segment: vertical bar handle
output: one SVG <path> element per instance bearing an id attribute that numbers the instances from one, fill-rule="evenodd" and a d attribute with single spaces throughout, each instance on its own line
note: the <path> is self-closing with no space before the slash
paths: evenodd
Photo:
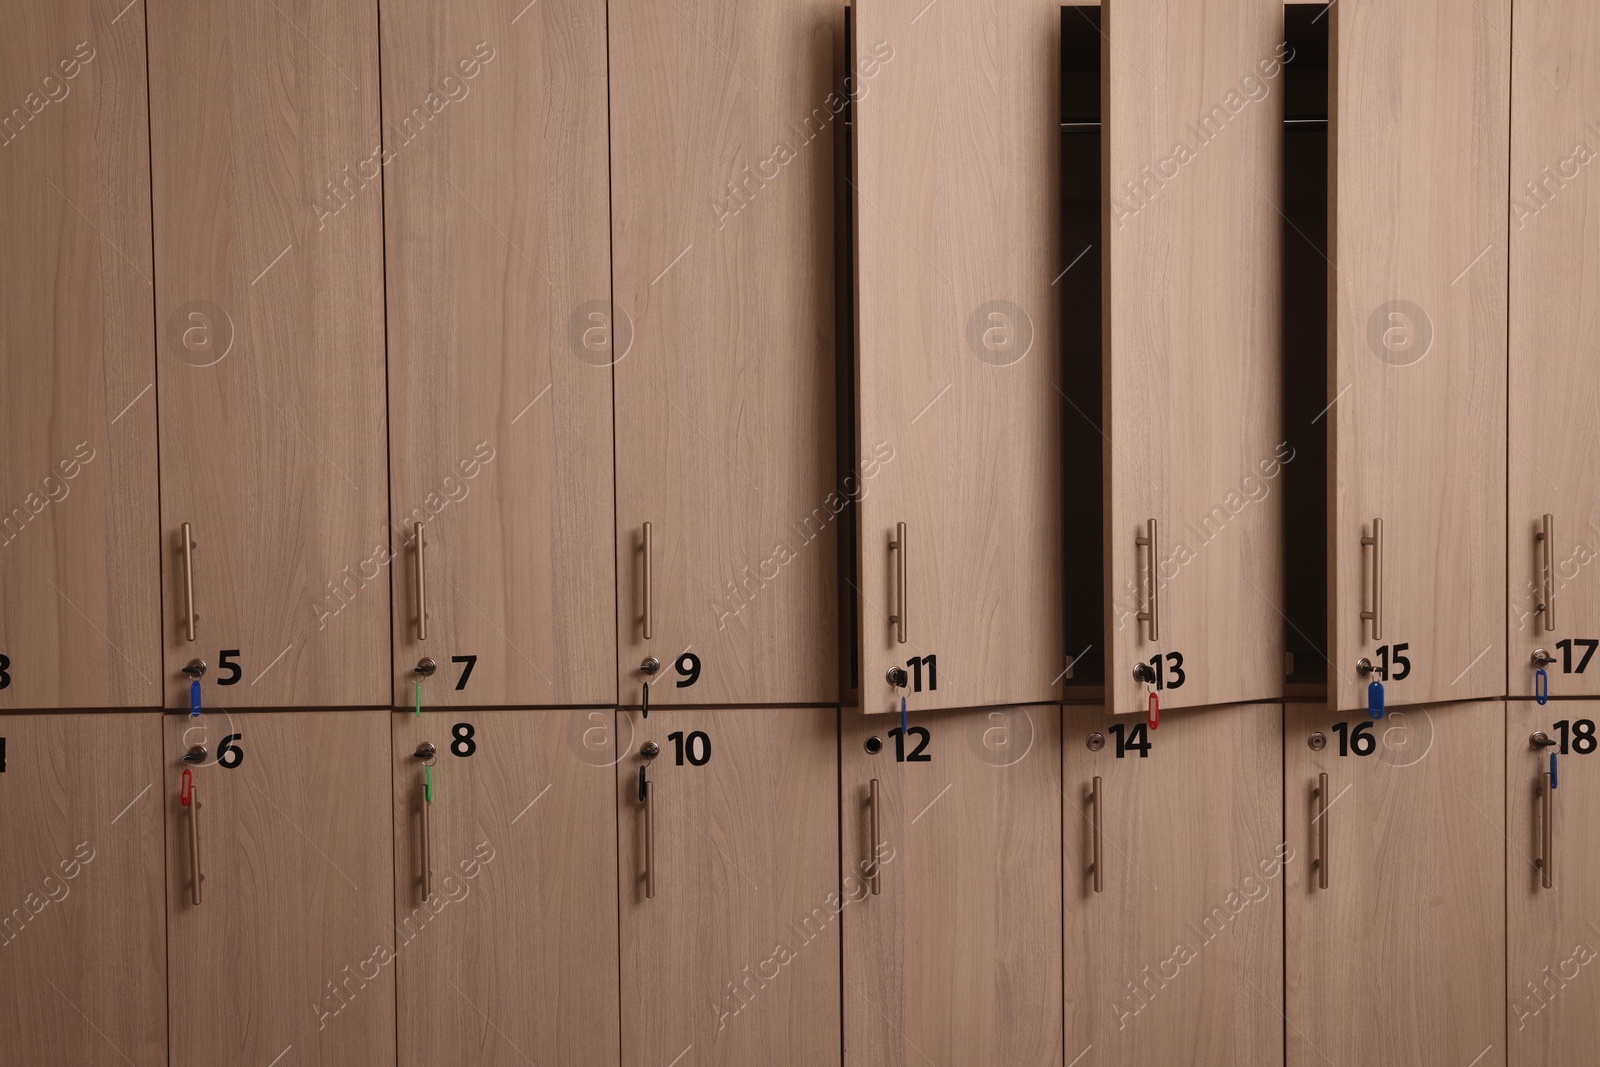
<path id="1" fill-rule="evenodd" d="M 1326 890 L 1329 886 L 1329 843 L 1330 839 L 1329 818 L 1329 780 L 1328 773 L 1319 773 L 1319 783 L 1315 793 L 1319 801 L 1319 808 L 1316 820 L 1318 824 L 1318 855 L 1313 861 L 1313 865 L 1318 871 L 1318 889 Z"/>
<path id="2" fill-rule="evenodd" d="M 192 567 L 192 551 L 197 545 L 192 539 L 191 525 L 187 522 L 182 524 L 181 528 L 185 599 L 186 603 L 185 635 L 186 641 L 193 643 L 196 639 L 196 619 Z"/>
<path id="3" fill-rule="evenodd" d="M 653 789 L 645 776 L 645 769 L 641 766 L 641 780 L 640 787 L 644 818 L 645 854 L 645 899 L 654 899 L 656 893 L 655 878 L 656 874 Z"/>
<path id="4" fill-rule="evenodd" d="M 427 637 L 427 626 L 428 614 L 426 609 L 425 550 L 424 525 L 420 522 L 414 522 L 415 553 L 415 579 L 417 598 L 418 619 L 417 624 L 417 640 L 424 641 Z"/>
<path id="5" fill-rule="evenodd" d="M 420 786 L 419 793 L 421 816 L 420 826 L 421 830 L 421 873 L 422 897 L 424 904 L 433 894 L 433 880 L 431 838 L 430 802 L 428 786 L 425 780 Z"/>
<path id="6" fill-rule="evenodd" d="M 1148 638 L 1152 643 L 1160 640 L 1159 582 L 1158 571 L 1158 521 L 1154 517 L 1147 520 L 1145 533 L 1136 537 L 1136 546 L 1147 549 L 1146 587 L 1146 608 L 1136 614 L 1136 621 L 1148 623 Z"/>
<path id="7" fill-rule="evenodd" d="M 1555 587 L 1555 573 L 1553 525 L 1553 515 L 1547 513 L 1542 516 L 1542 530 L 1535 535 L 1541 545 L 1542 567 L 1542 602 L 1539 606 L 1539 612 L 1542 618 L 1542 629 L 1546 632 L 1553 632 L 1555 628 L 1554 609 Z"/>
<path id="8" fill-rule="evenodd" d="M 880 782 L 875 778 L 869 782 L 869 833 L 870 837 L 869 884 L 871 895 L 881 895 L 881 875 L 879 854 L 880 832 Z"/>
<path id="9" fill-rule="evenodd" d="M 1372 609 L 1363 609 L 1359 617 L 1364 621 L 1372 621 L 1371 637 L 1375 642 L 1383 638 L 1383 585 L 1384 551 L 1383 522 L 1382 518 L 1375 518 L 1372 523 L 1372 533 L 1361 537 L 1361 545 L 1365 547 L 1369 546 L 1373 548 L 1372 586 Z"/>
<path id="10" fill-rule="evenodd" d="M 889 621 L 894 625 L 897 643 L 902 644 L 906 643 L 907 622 L 906 618 L 908 571 L 906 548 L 907 524 L 899 521 L 896 528 L 896 537 L 889 542 L 889 548 L 896 553 L 896 571 L 897 577 L 896 612 L 889 616 Z"/>
<path id="11" fill-rule="evenodd" d="M 1553 778 L 1552 773 L 1546 772 L 1541 774 L 1536 787 L 1536 792 L 1540 800 L 1541 836 L 1541 854 L 1533 863 L 1541 872 L 1541 884 L 1544 889 L 1553 889 L 1553 847 L 1554 843 L 1553 826 Z"/>
<path id="12" fill-rule="evenodd" d="M 1091 822 L 1092 830 L 1092 883 L 1094 892 L 1099 893 L 1103 891 L 1102 815 L 1103 801 L 1103 785 L 1101 776 L 1094 776 L 1093 781 L 1093 789 L 1091 798 L 1093 813 Z"/>
<path id="13" fill-rule="evenodd" d="M 200 806 L 197 789 L 191 784 L 189 791 L 190 795 L 189 808 L 189 838 L 191 858 L 192 882 L 192 903 L 197 906 L 202 904 L 202 888 L 203 876 L 199 814 Z"/>
<path id="14" fill-rule="evenodd" d="M 653 639 L 653 531 L 652 522 L 643 522 L 642 533 L 643 618 L 642 623 L 643 639 L 648 640 Z"/>

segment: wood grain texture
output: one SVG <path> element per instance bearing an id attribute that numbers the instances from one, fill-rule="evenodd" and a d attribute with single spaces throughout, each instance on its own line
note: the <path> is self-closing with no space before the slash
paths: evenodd
<path id="1" fill-rule="evenodd" d="M 165 661 L 169 701 L 186 707 L 188 686 L 179 668 L 195 655 L 215 666 L 221 648 L 239 649 L 243 683 L 226 698 L 239 707 L 388 704 L 389 591 L 382 572 L 388 557 L 381 187 L 368 163 L 379 144 L 377 10 L 371 0 L 289 1 L 235 8 L 193 0 L 176 0 L 154 7 L 149 37 L 161 449 Z M 193 524 L 197 642 L 186 642 L 180 526 Z"/>
<path id="2" fill-rule="evenodd" d="M 1331 9 L 1330 162 L 1331 233 L 1329 403 L 1329 699 L 1336 709 L 1364 709 L 1368 682 L 1354 668 L 1380 644 L 1409 643 L 1410 676 L 1386 682 L 1389 705 L 1504 695 L 1504 663 L 1494 650 L 1504 638 L 1506 422 L 1506 204 L 1509 103 L 1509 0 L 1345 0 Z M 1359 613 L 1371 605 L 1372 551 L 1359 543 L 1377 517 L 1384 520 L 1383 638 L 1375 640 Z"/>
<path id="3" fill-rule="evenodd" d="M 1600 781 L 1592 754 L 1559 756 L 1558 783 L 1552 794 L 1554 821 L 1552 889 L 1544 889 L 1536 860 L 1542 858 L 1542 800 L 1534 792 L 1550 765 L 1549 750 L 1538 750 L 1529 743 L 1535 730 L 1559 740 L 1555 722 L 1568 719 L 1569 734 L 1578 720 L 1600 718 L 1600 701 L 1554 701 L 1542 707 L 1531 701 L 1510 701 L 1505 742 L 1507 841 L 1505 856 L 1507 905 L 1508 1063 L 1513 1067 L 1564 1067 L 1589 1061 L 1600 1035 L 1600 983 L 1590 982 L 1598 951 L 1594 917 L 1600 901 L 1600 857 L 1592 815 L 1600 801 Z"/>
<path id="4" fill-rule="evenodd" d="M 7 0 L 0 14 L 0 200 L 7 222 L 0 254 L 0 502 L 0 655 L 10 661 L 0 709 L 160 706 L 158 514 L 154 381 L 144 7 L 120 13 L 80 0 L 46 4 Z"/>
<path id="5" fill-rule="evenodd" d="M 620 840 L 622 1061 L 625 1067 L 768 1065 L 802 1067 L 838 1062 L 840 978 L 838 902 L 837 709 L 655 710 L 647 721 L 619 712 L 619 739 L 636 747 L 653 740 L 662 752 L 648 767 L 654 793 L 656 896 L 644 898 L 644 824 L 638 789 L 640 757 L 633 751 L 617 767 Z M 699 730 L 710 739 L 710 758 L 703 766 L 677 765 L 673 733 Z"/>
<path id="6" fill-rule="evenodd" d="M 160 715 L 148 713 L 7 716 L 0 725 L 5 737 L 5 773 L 0 776 L 0 836 L 8 857 L 0 872 L 0 1041 L 9 1062 L 45 1065 L 166 1067 L 167 1059 L 166 979 L 167 955 L 163 903 Z"/>
<path id="7" fill-rule="evenodd" d="M 1014 1067 L 1059 1067 L 1063 1062 L 1062 1026 L 1061 711 L 1054 705 L 914 716 L 911 722 L 928 730 L 927 762 L 896 762 L 896 739 L 885 734 L 888 723 L 845 708 L 841 747 L 843 832 L 844 944 L 845 1065 L 1004 1064 Z M 862 875 L 874 852 L 869 823 L 869 787 L 875 777 L 880 784 L 881 893 L 869 896 Z M 875 755 L 864 748 L 872 735 L 885 743 Z M 918 738 L 906 739 L 907 755 L 916 752 Z"/>
<path id="8" fill-rule="evenodd" d="M 1560 655 L 1554 644 L 1563 639 L 1600 636 L 1600 593 L 1595 564 L 1600 563 L 1600 385 L 1594 358 L 1600 347 L 1600 190 L 1592 163 L 1600 146 L 1600 118 L 1593 106 L 1600 89 L 1600 10 L 1576 0 L 1540 6 L 1517 6 L 1511 72 L 1509 415 L 1507 693 L 1528 696 L 1533 694 L 1535 647 Z M 1554 517 L 1555 631 L 1546 631 L 1536 610 L 1544 577 L 1542 546 L 1535 540 L 1545 513 Z M 1562 674 L 1561 663 L 1552 668 L 1552 693 L 1600 696 L 1600 672 Z"/>
<path id="9" fill-rule="evenodd" d="M 517 1067 L 526 1063 L 613 1067 L 618 1063 L 616 840 L 614 711 L 575 711 L 396 712 L 392 718 L 398 1010 L 400 1065 L 442 1067 L 453 1064 Z M 429 821 L 434 878 L 432 898 L 423 899 L 420 810 L 425 770 L 415 751 L 426 740 L 437 747 Z M 456 756 L 454 726 L 464 720 L 473 726 L 472 752 Z"/>
<path id="10" fill-rule="evenodd" d="M 1501 702 L 1477 702 L 1392 711 L 1381 721 L 1304 706 L 1288 708 L 1284 737 L 1284 821 L 1288 843 L 1302 859 L 1287 865 L 1285 938 L 1288 1067 L 1360 1067 L 1378 1063 L 1441 1067 L 1472 1063 L 1485 1067 L 1506 1065 L 1504 1007 L 1505 709 Z M 1317 889 L 1318 773 L 1329 773 L 1329 888 Z M 1374 753 L 1340 757 L 1335 722 L 1373 725 Z M 1307 745 L 1313 731 L 1322 732 L 1328 744 L 1319 752 Z"/>
<path id="11" fill-rule="evenodd" d="M 1063 649 L 1060 343 L 1058 297 L 1050 282 L 1066 267 L 1059 246 L 1059 6 L 1053 2 L 929 4 L 924 0 L 868 0 L 854 5 L 855 68 L 878 65 L 853 109 L 855 155 L 857 451 L 887 459 L 859 504 L 860 701 L 867 714 L 897 710 L 900 692 L 886 682 L 886 671 L 913 656 L 938 655 L 939 690 L 912 698 L 922 710 L 1058 700 L 1068 651 Z M 907 523 L 906 642 L 897 641 L 898 560 L 889 545 L 900 522 Z"/>
<path id="12" fill-rule="evenodd" d="M 1147 735 L 1151 747 L 1142 759 L 1133 749 L 1118 758 L 1114 729 L 1133 725 L 1101 712 L 1066 711 L 1064 746 L 1066 1048 L 1069 1058 L 1087 1050 L 1080 1065 L 1282 1065 L 1283 894 L 1285 865 L 1305 858 L 1283 846 L 1281 764 L 1282 706 L 1256 705 L 1173 714 Z M 1102 890 L 1092 891 L 1094 783 L 1101 776 Z M 1085 744 L 1094 731 L 1106 741 L 1097 752 Z"/>
<path id="13" fill-rule="evenodd" d="M 395 1064 L 395 983 L 394 879 L 388 725 L 386 712 L 309 710 L 206 715 L 197 723 L 185 714 L 166 716 L 163 778 L 157 787 L 166 816 L 167 914 L 170 959 L 169 1025 L 172 1067 L 271 1062 L 292 1046 L 293 1063 L 317 1067 L 382 1067 Z M 182 755 L 196 743 L 207 745 L 209 757 L 192 775 L 200 809 L 202 904 L 192 904 L 191 808 L 180 805 Z M 216 765 L 222 740 L 235 733 L 244 760 L 232 769 Z"/>
<path id="14" fill-rule="evenodd" d="M 1105 401 L 1101 429 L 1112 444 L 1104 450 L 1107 708 L 1120 713 L 1144 711 L 1147 688 L 1133 679 L 1132 668 L 1158 654 L 1181 653 L 1184 684 L 1161 694 L 1167 708 L 1278 698 L 1283 692 L 1282 466 L 1293 457 L 1281 427 L 1280 202 L 1284 47 L 1282 5 L 1274 0 L 1211 0 L 1204 4 L 1134 0 L 1107 5 L 1102 59 L 1104 106 Z M 1154 580 L 1161 640 L 1134 617 L 1147 608 Z M 1153 577 L 1151 551 L 1135 544 L 1151 517 L 1159 523 Z"/>
<path id="15" fill-rule="evenodd" d="M 624 704 L 640 703 L 640 661 L 652 655 L 668 666 L 687 648 L 702 659 L 701 679 L 691 688 L 654 687 L 652 703 L 828 702 L 838 699 L 836 517 L 848 498 L 836 475 L 832 212 L 834 127 L 844 103 L 832 81 L 843 12 L 827 0 L 795 0 L 739 5 L 705 0 L 619 0 L 609 6 L 614 288 L 619 318 L 631 321 L 632 347 L 615 366 L 619 687 Z M 653 527 L 653 641 L 643 639 L 642 525 Z"/>
<path id="16" fill-rule="evenodd" d="M 599 0 L 550 0 L 518 13 L 518 5 L 387 0 L 382 4 L 384 138 L 391 157 L 384 167 L 393 546 L 399 557 L 392 568 L 395 703 L 410 704 L 418 659 L 477 655 L 468 688 L 454 689 L 459 667 L 425 687 L 424 703 L 491 705 L 610 704 L 616 701 L 610 348 L 607 344 L 610 282 L 605 4 Z M 426 523 L 428 640 L 418 641 L 412 523 Z"/>

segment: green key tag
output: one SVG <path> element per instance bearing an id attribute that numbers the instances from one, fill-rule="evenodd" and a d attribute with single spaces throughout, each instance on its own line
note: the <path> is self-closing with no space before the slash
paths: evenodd
<path id="1" fill-rule="evenodd" d="M 432 800 L 431 773 L 431 764 L 425 767 L 425 801 L 431 804 Z"/>

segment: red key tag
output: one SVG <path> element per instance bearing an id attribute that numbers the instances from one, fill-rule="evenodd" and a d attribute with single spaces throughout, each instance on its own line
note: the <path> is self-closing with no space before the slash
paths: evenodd
<path id="1" fill-rule="evenodd" d="M 180 791 L 180 805 L 186 807 L 190 805 L 192 799 L 193 785 L 192 771 L 187 768 L 183 770 Z"/>
<path id="2" fill-rule="evenodd" d="M 1160 713 L 1159 699 L 1156 691 L 1152 690 L 1148 693 L 1147 714 L 1148 727 L 1152 730 L 1157 729 L 1159 725 Z"/>

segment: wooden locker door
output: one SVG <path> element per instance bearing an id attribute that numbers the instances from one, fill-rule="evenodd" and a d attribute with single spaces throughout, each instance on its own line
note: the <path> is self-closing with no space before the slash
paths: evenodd
<path id="1" fill-rule="evenodd" d="M 382 4 L 384 118 L 394 157 L 384 166 L 391 468 L 394 701 L 401 707 L 413 702 L 418 661 L 432 657 L 443 670 L 422 692 L 425 705 L 615 704 L 613 495 L 605 4 L 600 0 L 548 0 L 533 9 L 386 0 Z M 423 523 L 427 638 L 419 637 L 415 531 Z M 444 109 L 434 116 L 424 102 L 438 92 Z M 473 671 L 466 686 L 457 688 L 468 661 Z"/>
<path id="2" fill-rule="evenodd" d="M 1284 870 L 1305 857 L 1282 836 L 1281 705 L 1259 705 L 1173 714 L 1154 732 L 1138 721 L 1069 709 L 1064 720 L 1067 1053 L 1084 1067 L 1189 1064 L 1282 1065 L 1284 1028 L 1282 1001 Z M 1093 871 L 1097 852 L 1102 866 L 1098 882 Z"/>
<path id="3" fill-rule="evenodd" d="M 1393 711 L 1383 720 L 1306 706 L 1288 708 L 1284 737 L 1284 822 L 1289 846 L 1305 859 L 1286 865 L 1285 954 L 1288 1067 L 1365 1067 L 1370 1064 L 1407 1064 L 1416 1067 L 1505 1066 L 1504 980 L 1505 710 L 1502 702 L 1473 702 Z M 1328 775 L 1328 800 L 1317 795 L 1323 773 Z M 1318 840 L 1326 826 L 1327 852 Z M 1327 887 L 1319 883 L 1326 862 Z"/>
<path id="4" fill-rule="evenodd" d="M 1543 707 L 1531 701 L 1509 701 L 1506 740 L 1507 842 L 1506 852 L 1509 1067 L 1572 1067 L 1592 1061 L 1600 1030 L 1600 988 L 1588 980 L 1597 958 L 1596 914 L 1600 908 L 1600 854 L 1593 814 L 1600 806 L 1600 759 L 1595 759 L 1600 701 L 1552 701 Z M 1555 788 L 1549 792 L 1551 847 L 1547 854 L 1544 843 L 1544 807 L 1552 754 L 1556 754 Z M 1537 731 L 1557 744 L 1541 748 L 1532 742 Z M 1550 887 L 1545 887 L 1542 860 L 1550 856 Z"/>
<path id="5" fill-rule="evenodd" d="M 1061 1067 L 1063 1060 L 1062 938 L 1061 711 L 1057 705 L 1034 705 L 956 714 L 916 715 L 904 735 L 898 722 L 845 709 L 841 744 L 845 1051 L 845 1065 L 1004 1064 L 1008 1067 Z M 873 846 L 873 782 L 877 783 L 877 847 Z M 878 859 L 878 893 L 872 893 L 869 866 Z"/>
<path id="6" fill-rule="evenodd" d="M 1052 3 L 927 4 L 925 0 L 868 0 L 854 4 L 854 69 L 865 72 L 852 109 L 856 236 L 857 450 L 878 460 L 859 497 L 857 601 L 862 712 L 897 712 L 902 691 L 887 679 L 891 668 L 913 670 L 936 656 L 937 690 L 910 678 L 913 708 L 925 710 L 1059 700 L 1069 650 L 1063 649 L 1062 470 L 1058 294 L 1050 282 L 1064 271 L 1059 241 L 1059 5 Z"/>
<path id="7" fill-rule="evenodd" d="M 188 681 L 180 669 L 195 657 L 211 666 L 204 685 L 231 684 L 223 702 L 249 707 L 387 704 L 390 603 L 385 567 L 393 565 L 387 521 L 380 145 L 379 121 L 376 5 L 367 0 L 290 0 L 235 9 L 200 0 L 172 0 L 154 7 L 149 42 L 158 344 L 165 664 L 168 706 L 188 707 Z M 183 524 L 190 524 L 192 553 L 184 552 Z"/>
<path id="8" fill-rule="evenodd" d="M 185 714 L 167 715 L 161 796 L 166 815 L 169 1028 L 172 1067 L 209 1067 L 214 1064 L 291 1062 L 316 1067 L 391 1067 L 396 1062 L 394 960 L 406 951 L 394 932 L 388 713 L 373 710 L 209 713 L 196 720 Z M 182 758 L 195 744 L 206 747 L 203 761 L 192 766 Z M 183 804 L 185 770 L 192 771 L 191 804 Z M 203 878 L 195 903 L 195 855 Z"/>
<path id="9" fill-rule="evenodd" d="M 1152 687 L 1168 709 L 1281 697 L 1283 691 L 1282 471 L 1295 457 L 1281 426 L 1280 221 L 1284 29 L 1281 0 L 1209 0 L 1204 4 L 1136 0 L 1107 5 L 1103 58 L 1105 171 L 1110 202 L 1103 220 L 1105 257 L 1104 433 L 1113 444 L 1105 454 L 1105 597 L 1106 707 L 1118 713 L 1142 712 Z"/>
<path id="10" fill-rule="evenodd" d="M 392 721 L 396 861 L 395 898 L 400 1066 L 445 1067 L 452 1064 L 515 1067 L 531 1062 L 590 1067 L 615 1067 L 618 1061 L 618 1005 L 616 875 L 615 714 L 610 708 L 564 711 L 461 711 L 395 712 Z M 432 765 L 417 754 L 422 743 L 435 745 Z M 423 822 L 424 791 L 431 787 L 432 799 Z M 427 865 L 433 870 L 431 887 L 422 878 Z"/>
<path id="11" fill-rule="evenodd" d="M 0 988 L 0 1042 L 8 1062 L 79 1067 L 167 1067 L 166 977 L 167 959 L 163 907 L 160 715 L 144 713 L 6 716 L 0 722 L 0 840 L 7 860 L 0 867 Z"/>
<path id="12" fill-rule="evenodd" d="M 735 6 L 716 0 L 617 0 L 609 6 L 615 345 L 619 687 L 624 704 L 640 704 L 646 656 L 668 669 L 652 687 L 651 704 L 829 703 L 838 700 L 836 521 L 850 494 L 836 472 L 832 142 L 844 98 L 834 82 L 834 57 L 842 27 L 841 5 L 825 0 L 776 0 Z"/>
<path id="13" fill-rule="evenodd" d="M 1329 589 L 1330 707 L 1346 710 L 1367 708 L 1368 685 L 1382 676 L 1358 673 L 1360 659 L 1387 670 L 1383 683 L 1389 705 L 1504 696 L 1504 663 L 1495 650 L 1506 631 L 1501 575 L 1505 568 L 1506 250 L 1510 0 L 1349 0 L 1331 7 L 1331 329 L 1328 394 L 1330 431 Z"/>
<path id="14" fill-rule="evenodd" d="M 706 711 L 662 710 L 645 719 L 618 712 L 618 731 L 625 757 L 617 766 L 620 839 L 622 1062 L 626 1067 L 742 1067 L 757 1063 L 774 1067 L 809 1067 L 838 1062 L 840 1038 L 837 762 L 837 709 L 774 708 Z M 650 783 L 649 817 L 640 799 L 640 767 L 646 765 Z M 660 754 L 646 762 L 637 750 L 653 742 Z M 648 878 L 650 856 L 657 867 Z"/>
<path id="15" fill-rule="evenodd" d="M 1509 385 L 1508 602 L 1507 691 L 1515 696 L 1535 694 L 1536 648 L 1556 657 L 1547 669 L 1553 695 L 1600 695 L 1600 661 L 1588 662 L 1600 633 L 1600 590 L 1591 565 L 1600 559 L 1600 382 L 1594 371 L 1600 339 L 1600 195 L 1586 166 L 1593 161 L 1600 126 L 1592 104 L 1600 90 L 1600 11 L 1582 0 L 1560 0 L 1520 11 L 1512 63 Z M 1552 519 L 1552 542 L 1543 542 L 1543 515 Z M 1553 595 L 1552 614 L 1538 610 Z"/>
<path id="16" fill-rule="evenodd" d="M 0 422 L 5 426 L 0 454 L 0 710 L 161 705 L 159 635 L 160 561 L 155 542 L 158 529 L 154 380 L 144 6 L 117 14 L 83 0 L 7 4 L 7 30 L 0 38 L 0 89 L 9 111 L 0 117 L 0 205 L 5 205 L 6 237 L 0 244 Z"/>

